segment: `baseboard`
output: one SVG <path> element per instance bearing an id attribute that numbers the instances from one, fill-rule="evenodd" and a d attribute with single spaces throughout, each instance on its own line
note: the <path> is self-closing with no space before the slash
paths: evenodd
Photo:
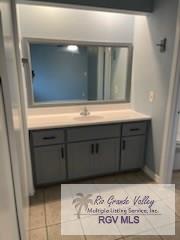
<path id="1" fill-rule="evenodd" d="M 29 197 L 31 197 L 35 195 L 35 189 L 33 188 L 29 190 Z"/>
<path id="2" fill-rule="evenodd" d="M 151 179 L 158 183 L 160 182 L 160 176 L 151 170 L 149 167 L 145 166 L 143 170 Z"/>

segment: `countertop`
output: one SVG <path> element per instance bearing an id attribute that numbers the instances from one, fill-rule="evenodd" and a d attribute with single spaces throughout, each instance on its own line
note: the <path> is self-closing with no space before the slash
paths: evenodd
<path id="1" fill-rule="evenodd" d="M 80 116 L 80 113 L 74 113 L 76 112 L 71 113 L 59 114 L 45 114 L 37 115 L 29 114 L 28 117 L 28 129 L 31 130 L 45 129 L 54 128 L 61 128 L 65 127 L 82 126 L 91 125 L 117 123 L 125 122 L 140 121 L 147 120 L 151 120 L 151 117 L 147 115 L 137 112 L 131 109 L 125 109 L 121 110 L 97 111 L 91 112 L 90 116 L 84 117 Z"/>

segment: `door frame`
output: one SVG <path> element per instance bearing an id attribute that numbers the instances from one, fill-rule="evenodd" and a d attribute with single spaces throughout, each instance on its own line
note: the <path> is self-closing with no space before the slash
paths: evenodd
<path id="1" fill-rule="evenodd" d="M 178 123 L 178 103 L 180 99 L 180 0 L 179 0 L 178 5 L 177 21 L 176 28 L 175 44 L 173 58 L 171 74 L 168 97 L 167 107 L 165 121 L 163 140 L 162 152 L 161 154 L 160 175 L 160 183 L 164 183 L 169 184 L 172 182 L 172 176 L 173 172 L 175 155 L 176 147 L 176 138 Z"/>
<path id="2" fill-rule="evenodd" d="M 8 79 L 6 64 L 5 60 L 5 50 L 3 37 L 2 14 L 0 9 L 0 39 L 2 39 L 2 41 L 0 41 L 0 63 L 2 67 L 1 70 L 2 70 L 1 75 L 1 83 L 3 95 L 4 105 L 4 110 L 6 115 L 6 119 L 7 133 L 10 155 L 12 170 L 12 175 L 14 187 L 15 198 L 17 214 L 17 217 L 19 229 L 20 239 L 27 239 L 27 234 L 23 216 L 24 216 L 23 209 L 22 210 L 23 203 L 21 198 L 20 179 L 20 175 L 19 170 L 17 164 L 17 157 L 15 144 L 15 138 L 13 130 L 13 125 L 12 112 L 10 98 L 10 93 Z"/>
<path id="3" fill-rule="evenodd" d="M 14 238 L 18 240 L 19 238 L 20 240 L 20 228 L 18 216 L 17 204 L 16 200 L 17 202 L 15 191 L 14 181 L 12 169 L 12 161 L 10 151 L 9 139 L 8 132 L 6 117 L 7 117 L 5 111 L 4 96 L 2 83 L 1 74 L 0 77 L 0 101 L 3 101 L 1 102 L 0 102 L 2 110 L 3 110 L 2 115 L 3 113 L 3 118 L 4 122 L 1 127 L 3 127 L 5 135 L 5 140 L 7 143 L 7 145 L 8 159 L 2 159 L 2 161 L 3 161 L 7 160 L 9 175 L 10 179 L 8 180 L 9 182 L 9 186 L 8 191 L 10 197 L 11 194 L 13 205 L 14 210 L 12 214 L 14 213 L 13 219 L 13 223 L 15 230 L 11 229 L 13 230 Z M 1 23 L 1 14 L 0 16 L 0 25 Z"/>

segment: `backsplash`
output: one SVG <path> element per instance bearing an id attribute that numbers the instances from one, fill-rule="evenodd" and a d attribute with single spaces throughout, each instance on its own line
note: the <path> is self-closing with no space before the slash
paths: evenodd
<path id="1" fill-rule="evenodd" d="M 84 104 L 81 105 L 67 106 L 45 107 L 38 108 L 40 107 L 30 108 L 28 110 L 28 115 L 34 115 L 53 114 L 61 114 L 78 112 L 82 111 L 82 110 L 86 105 Z M 126 109 L 130 109 L 132 108 L 130 103 L 126 103 L 122 104 L 101 104 L 87 105 L 88 110 L 91 112 L 96 111 L 108 111 L 112 110 L 113 111 L 117 111 Z"/>

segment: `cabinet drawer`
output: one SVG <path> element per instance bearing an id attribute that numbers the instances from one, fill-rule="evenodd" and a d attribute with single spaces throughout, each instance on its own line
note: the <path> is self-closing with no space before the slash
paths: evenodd
<path id="1" fill-rule="evenodd" d="M 62 129 L 51 129 L 53 130 L 49 130 L 35 131 L 31 133 L 32 140 L 33 146 L 49 145 L 63 143 L 64 141 L 64 130 Z"/>
<path id="2" fill-rule="evenodd" d="M 123 136 L 129 136 L 142 135 L 146 133 L 146 127 L 147 123 L 145 122 L 135 122 L 133 123 L 129 123 L 123 124 L 122 135 Z"/>
<path id="3" fill-rule="evenodd" d="M 120 125 L 108 125 L 104 126 L 92 126 L 77 128 L 68 129 L 67 133 L 68 141 L 72 142 L 73 141 L 82 141 L 98 139 L 112 138 L 116 137 L 120 137 Z"/>

